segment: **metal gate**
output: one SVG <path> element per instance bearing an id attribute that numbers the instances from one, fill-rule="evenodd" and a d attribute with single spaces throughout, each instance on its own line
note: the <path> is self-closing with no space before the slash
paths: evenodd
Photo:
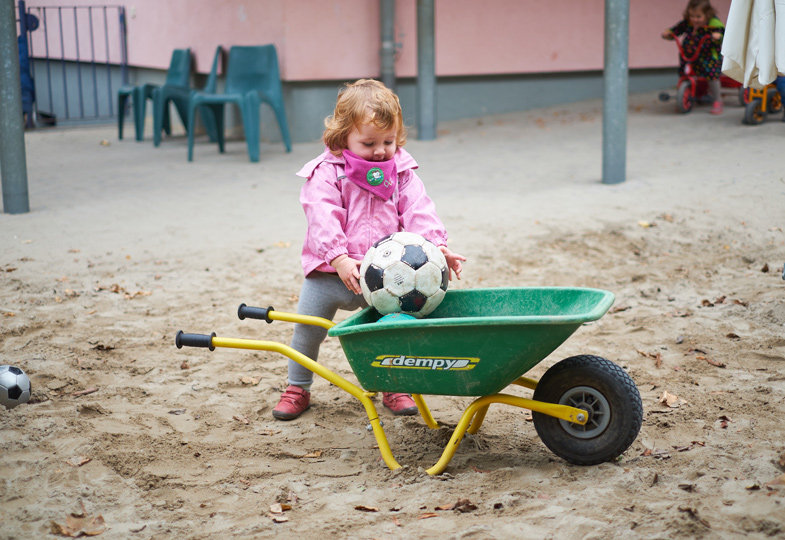
<path id="1" fill-rule="evenodd" d="M 19 0 L 18 8 L 20 27 L 20 35 L 26 35 L 27 53 L 29 57 L 30 74 L 33 80 L 36 125 L 52 125 L 56 122 L 77 122 L 104 121 L 116 115 L 116 90 L 128 81 L 125 7 L 116 5 L 72 6 L 40 6 L 26 7 L 26 2 Z"/>

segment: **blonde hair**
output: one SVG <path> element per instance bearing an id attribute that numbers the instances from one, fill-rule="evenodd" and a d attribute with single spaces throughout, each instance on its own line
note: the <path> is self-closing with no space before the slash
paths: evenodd
<path id="1" fill-rule="evenodd" d="M 407 136 L 399 100 L 396 94 L 380 82 L 372 79 L 360 79 L 353 83 L 347 83 L 339 93 L 333 114 L 325 119 L 325 130 L 323 134 L 323 140 L 325 144 L 333 154 L 338 155 L 347 147 L 348 136 L 355 127 L 364 124 L 372 124 L 381 130 L 396 129 L 396 143 L 399 147 L 405 144 Z"/>

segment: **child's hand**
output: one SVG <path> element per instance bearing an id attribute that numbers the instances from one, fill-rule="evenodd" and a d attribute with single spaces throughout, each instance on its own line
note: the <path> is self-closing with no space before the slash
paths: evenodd
<path id="1" fill-rule="evenodd" d="M 674 36 L 673 32 L 669 29 L 665 31 L 661 34 L 661 38 L 668 40 L 673 40 Z"/>
<path id="2" fill-rule="evenodd" d="M 466 261 L 465 257 L 459 254 L 451 252 L 446 246 L 439 246 L 439 248 L 445 257 L 447 264 L 451 271 L 455 273 L 457 279 L 460 279 L 460 275 L 462 270 L 462 261 Z M 449 277 L 449 279 L 452 280 L 452 272 Z"/>
<path id="3" fill-rule="evenodd" d="M 713 31 L 712 36 L 713 39 L 718 41 L 722 39 L 722 33 L 718 32 L 714 32 Z"/>
<path id="4" fill-rule="evenodd" d="M 330 263 L 336 270 L 342 281 L 349 290 L 356 294 L 362 294 L 362 290 L 359 283 L 360 274 L 359 269 L 361 262 L 344 254 L 337 257 L 332 261 Z"/>

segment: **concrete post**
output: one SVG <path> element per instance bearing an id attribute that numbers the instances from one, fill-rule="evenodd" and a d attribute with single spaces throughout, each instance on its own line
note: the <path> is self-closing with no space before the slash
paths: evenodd
<path id="1" fill-rule="evenodd" d="M 602 182 L 606 184 L 614 184 L 624 182 L 626 178 L 626 134 L 628 95 L 628 54 L 629 32 L 629 0 L 605 0 L 604 85 L 603 110 L 603 149 Z"/>
<path id="2" fill-rule="evenodd" d="M 434 0 L 417 0 L 417 87 L 418 105 L 417 124 L 418 140 L 432 140 L 436 138 L 436 87 L 435 64 L 435 17 Z"/>
<path id="3" fill-rule="evenodd" d="M 380 0 L 380 22 L 381 38 L 380 61 L 380 69 L 381 81 L 389 88 L 395 91 L 395 37 L 394 32 L 395 24 L 395 0 Z"/>
<path id="4" fill-rule="evenodd" d="M 29 212 L 26 161 L 21 93 L 19 58 L 16 23 L 13 0 L 0 0 L 0 180 L 2 184 L 3 208 L 6 213 L 14 214 Z"/>

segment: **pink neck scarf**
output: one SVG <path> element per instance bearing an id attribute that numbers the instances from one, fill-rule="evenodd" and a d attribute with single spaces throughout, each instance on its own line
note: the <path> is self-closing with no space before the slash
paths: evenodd
<path id="1" fill-rule="evenodd" d="M 368 161 L 347 150 L 342 151 L 345 162 L 345 177 L 360 187 L 385 200 L 389 200 L 395 189 L 397 181 L 397 171 L 395 158 L 385 161 Z"/>

